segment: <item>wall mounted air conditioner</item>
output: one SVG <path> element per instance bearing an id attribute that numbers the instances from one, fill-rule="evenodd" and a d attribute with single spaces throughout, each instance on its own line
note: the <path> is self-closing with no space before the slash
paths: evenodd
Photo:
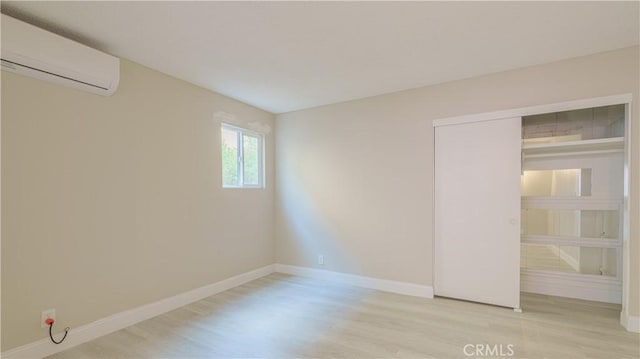
<path id="1" fill-rule="evenodd" d="M 76 42 L 2 14 L 1 21 L 1 48 L 2 70 L 8 71 L 64 85 L 105 96 L 111 96 L 118 88 L 120 60 L 116 57 L 104 53 Z"/>

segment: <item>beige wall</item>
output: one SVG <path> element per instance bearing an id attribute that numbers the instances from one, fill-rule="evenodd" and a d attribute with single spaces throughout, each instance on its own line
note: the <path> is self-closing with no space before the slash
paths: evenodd
<path id="1" fill-rule="evenodd" d="M 277 120 L 278 145 L 274 161 L 274 134 L 267 135 L 267 190 L 222 190 L 220 181 L 219 123 L 212 115 L 219 110 L 237 115 L 239 125 L 260 121 L 273 127 L 273 115 L 124 60 L 119 91 L 112 97 L 100 97 L 2 71 L 2 346 L 3 351 L 47 336 L 38 321 L 41 309 L 56 308 L 60 325 L 75 327 L 109 315 L 174 295 L 274 262 L 273 223 L 277 237 L 275 262 L 316 267 L 318 253 L 325 255 L 326 269 L 428 285 L 432 282 L 432 215 L 433 119 L 460 115 L 631 92 L 638 103 L 639 48 L 628 49 L 281 115 Z M 636 105 L 633 113 L 634 167 L 632 189 L 632 315 L 639 315 L 639 212 L 640 127 Z M 274 204 L 274 183 L 277 187 L 277 199 Z"/>
<path id="2" fill-rule="evenodd" d="M 267 136 L 267 190 L 234 190 L 221 188 L 221 163 L 219 125 L 213 114 L 219 110 L 235 114 L 240 125 L 252 122 L 261 122 L 273 127 L 273 115 L 133 63 L 122 61 L 120 88 L 113 97 L 102 97 L 2 71 L 2 349 L 7 350 L 48 336 L 38 321 L 42 310 L 56 307 L 59 325 L 75 327 L 115 313 L 174 295 L 273 263 L 273 143 L 273 134 Z"/>
<path id="3" fill-rule="evenodd" d="M 633 47 L 616 51 L 369 98 L 279 115 L 276 122 L 277 147 L 276 152 L 276 259 L 279 263 L 320 268 L 380 278 L 428 285 L 432 284 L 432 203 L 433 133 L 432 120 L 441 118 L 633 92 L 634 103 L 638 103 L 639 85 L 639 47 Z M 640 248 L 639 244 L 640 126 L 638 119 L 638 106 L 634 106 L 632 115 L 633 163 L 632 181 L 631 282 L 632 301 L 630 311 L 632 315 L 639 315 Z M 317 254 L 325 255 L 325 266 L 317 265 Z"/>

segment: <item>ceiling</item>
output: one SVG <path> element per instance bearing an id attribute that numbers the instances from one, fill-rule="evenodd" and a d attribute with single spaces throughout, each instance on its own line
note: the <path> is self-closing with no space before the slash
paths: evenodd
<path id="1" fill-rule="evenodd" d="M 24 2 L 2 1 L 2 12 L 104 51 L 133 61 L 274 113 L 281 113 L 533 65 L 636 45 L 639 41 L 639 2 L 293 2 Z"/>

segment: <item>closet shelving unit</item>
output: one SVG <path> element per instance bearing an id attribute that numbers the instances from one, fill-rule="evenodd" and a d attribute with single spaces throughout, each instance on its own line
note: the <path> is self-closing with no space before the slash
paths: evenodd
<path id="1" fill-rule="evenodd" d="M 521 197 L 522 217 L 522 229 L 521 238 L 523 258 L 522 274 L 523 290 L 549 294 L 620 303 L 622 291 L 622 225 L 623 201 L 621 195 L 600 191 L 595 195 L 566 195 L 526 196 Z M 540 165 L 550 171 L 584 167 L 592 158 L 615 157 L 619 152 L 622 157 L 625 144 L 625 137 L 609 137 L 583 140 L 544 138 L 524 139 L 522 145 L 522 162 L 523 173 L 531 168 L 529 164 L 536 163 L 535 170 L 540 170 Z M 575 232 L 558 234 L 536 230 L 528 231 L 528 210 L 543 210 L 549 218 L 553 216 L 552 211 L 568 211 L 564 215 L 575 216 Z M 594 217 L 601 216 L 602 223 L 613 221 L 606 226 L 609 233 L 603 231 L 599 236 L 594 233 L 583 233 L 581 225 L 583 211 L 589 211 Z M 557 268 L 531 265 L 525 261 L 535 261 L 535 250 L 550 250 L 564 268 Z M 602 260 L 599 273 L 583 270 L 584 258 L 599 252 Z M 590 175 L 599 177 L 600 183 L 603 176 L 610 176 L 600 167 Z M 570 248 L 579 253 L 575 257 L 562 251 Z M 611 257 L 615 252 L 615 266 Z"/>
<path id="2" fill-rule="evenodd" d="M 624 137 L 607 138 L 584 140 L 561 142 L 539 143 L 530 143 L 524 142 L 522 146 L 523 156 L 524 159 L 531 158 L 557 157 L 560 156 L 584 156 L 601 154 L 606 153 L 612 153 L 623 152 L 624 148 Z"/>

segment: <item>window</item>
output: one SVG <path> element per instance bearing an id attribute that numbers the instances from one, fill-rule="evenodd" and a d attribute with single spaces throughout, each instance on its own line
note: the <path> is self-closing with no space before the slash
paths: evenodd
<path id="1" fill-rule="evenodd" d="M 255 132 L 226 124 L 222 124 L 221 132 L 222 136 L 221 140 L 222 160 L 222 182 L 224 188 L 262 188 L 264 183 L 263 156 L 263 136 Z"/>

